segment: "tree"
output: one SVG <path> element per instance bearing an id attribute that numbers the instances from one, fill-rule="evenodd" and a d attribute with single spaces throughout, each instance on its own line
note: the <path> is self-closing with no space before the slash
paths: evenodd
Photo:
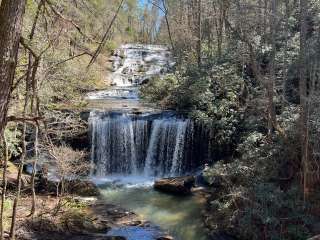
<path id="1" fill-rule="evenodd" d="M 3 224 L 4 218 L 4 206 L 6 198 L 7 180 L 7 175 L 6 177 L 7 172 L 8 156 L 8 148 L 6 138 L 4 132 L 2 138 L 5 154 L 5 158 L 3 164 L 3 172 L 2 177 L 3 181 L 2 186 L 1 203 L 0 222 L 0 226 L 1 230 L 0 234 L 0 239 L 3 240 L 4 238 L 4 222 Z"/>
<path id="2" fill-rule="evenodd" d="M 309 176 L 309 157 L 308 151 L 309 147 L 308 140 L 308 107 L 307 84 L 307 25 L 307 18 L 308 0 L 300 0 L 300 16 L 301 20 L 300 27 L 300 63 L 299 68 L 300 74 L 299 78 L 300 98 L 301 111 L 300 120 L 300 126 L 302 158 L 301 160 L 303 172 L 303 179 L 304 199 L 308 198 L 309 190 L 308 178 Z"/>
<path id="3" fill-rule="evenodd" d="M 63 197 L 66 192 L 66 181 L 74 179 L 76 176 L 80 176 L 84 174 L 88 170 L 90 165 L 84 162 L 84 152 L 80 151 L 76 151 L 67 146 L 49 146 L 49 154 L 53 159 L 57 169 L 56 173 L 59 180 L 57 184 L 57 197 L 61 196 Z M 58 191 L 60 187 L 60 192 Z"/>
<path id="4" fill-rule="evenodd" d="M 11 87 L 14 79 L 15 71 L 17 63 L 17 58 L 21 33 L 23 16 L 25 9 L 26 0 L 10 1 L 12 0 L 2 0 L 0 8 L 0 87 L 0 135 L 2 135 L 4 128 L 6 124 L 6 118 L 8 109 L 8 105 L 11 93 Z"/>

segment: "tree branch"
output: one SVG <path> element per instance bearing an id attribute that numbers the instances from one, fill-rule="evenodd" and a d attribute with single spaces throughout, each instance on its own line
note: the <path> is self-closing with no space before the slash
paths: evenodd
<path id="1" fill-rule="evenodd" d="M 101 51 L 105 44 L 110 31 L 121 9 L 124 2 L 124 0 L 121 0 L 121 1 L 115 14 L 108 27 L 106 32 L 105 33 L 99 46 L 95 52 L 90 62 L 87 67 L 89 69 L 90 67 L 95 61 L 101 52 Z"/>

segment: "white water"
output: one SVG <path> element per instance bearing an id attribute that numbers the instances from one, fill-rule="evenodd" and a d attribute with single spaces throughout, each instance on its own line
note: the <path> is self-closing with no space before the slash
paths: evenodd
<path id="1" fill-rule="evenodd" d="M 113 66 L 114 72 L 111 76 L 112 81 L 113 85 L 123 87 L 137 85 L 142 84 L 146 80 L 152 77 L 156 76 L 161 75 L 169 71 L 170 68 L 174 66 L 174 62 L 172 59 L 172 55 L 168 48 L 164 47 L 165 46 L 153 45 L 127 44 L 128 45 L 123 45 L 118 49 L 116 51 L 113 57 Z"/>
<path id="2" fill-rule="evenodd" d="M 106 90 L 99 91 L 97 92 L 89 93 L 87 97 L 90 100 L 108 100 L 117 99 L 119 100 L 124 99 L 137 100 L 139 99 L 138 94 L 138 89 L 135 87 L 113 87 L 113 88 Z"/>
<path id="3" fill-rule="evenodd" d="M 183 173 L 181 167 L 185 159 L 185 142 L 188 127 L 193 124 L 188 120 L 159 115 L 155 116 L 151 114 L 138 117 L 127 113 L 102 114 L 98 112 L 92 112 L 90 118 L 92 137 L 92 160 L 95 167 L 92 173 L 96 176 L 103 177 L 109 174 L 139 175 L 150 176 L 175 176 Z M 193 134 L 191 131 L 187 134 Z"/>
<path id="4" fill-rule="evenodd" d="M 138 86 L 157 76 L 161 76 L 169 72 L 175 64 L 171 53 L 167 47 L 158 45 L 126 44 L 128 45 L 123 45 L 118 49 L 117 49 L 112 57 L 113 65 L 113 71 L 109 76 L 112 86 L 105 90 L 89 93 L 86 98 L 91 101 L 94 107 L 99 106 L 99 108 L 115 110 L 124 110 L 128 111 L 136 109 L 147 109 L 146 105 L 139 102 L 139 91 Z"/>
<path id="5" fill-rule="evenodd" d="M 181 198 L 160 193 L 153 190 L 152 186 L 155 179 L 160 177 L 182 175 L 201 166 L 207 155 L 206 149 L 199 148 L 197 141 L 206 141 L 207 137 L 202 131 L 196 131 L 195 124 L 188 119 L 180 118 L 173 114 L 149 112 L 144 112 L 139 100 L 137 85 L 143 84 L 152 77 L 161 75 L 169 71 L 174 65 L 171 54 L 166 47 L 154 45 L 122 45 L 113 56 L 113 65 L 114 71 L 111 75 L 113 87 L 109 89 L 89 94 L 87 98 L 107 111 L 92 111 L 89 120 L 91 131 L 91 159 L 94 167 L 91 172 L 93 181 L 99 185 L 107 202 L 116 204 L 136 212 L 145 219 L 151 221 L 166 230 L 178 240 L 207 240 L 202 224 L 201 211 L 204 204 L 202 197 L 197 196 Z M 155 239 L 154 232 L 147 232 L 148 229 L 130 227 L 122 229 L 113 229 L 107 234 L 112 235 L 122 235 L 132 240 Z M 132 110 L 143 113 L 138 115 L 131 114 Z"/>

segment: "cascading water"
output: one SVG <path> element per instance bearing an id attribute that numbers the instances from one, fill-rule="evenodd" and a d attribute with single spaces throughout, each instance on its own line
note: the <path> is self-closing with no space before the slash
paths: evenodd
<path id="1" fill-rule="evenodd" d="M 165 46 L 152 45 L 126 44 L 117 49 L 113 57 L 113 66 L 114 72 L 111 76 L 113 85 L 120 86 L 127 86 L 138 85 L 143 83 L 149 79 L 154 76 L 163 74 L 169 70 L 175 64 L 172 60 L 172 55 L 168 48 L 164 47 Z"/>
<path id="2" fill-rule="evenodd" d="M 174 176 L 179 175 L 203 163 L 200 158 L 205 158 L 206 151 L 200 156 L 196 156 L 197 153 L 191 150 L 195 148 L 193 140 L 195 136 L 193 122 L 187 119 L 179 118 L 171 114 L 149 114 L 137 115 L 126 113 L 110 113 L 92 112 L 90 118 L 92 137 L 92 160 L 95 167 L 93 171 L 93 175 L 102 177 L 110 174 L 114 174 L 154 176 Z"/>
<path id="3" fill-rule="evenodd" d="M 181 165 L 183 161 L 184 157 L 185 136 L 187 131 L 189 120 L 174 119 L 158 119 L 153 121 L 151 134 L 150 141 L 148 148 L 146 160 L 144 170 L 144 174 L 148 176 L 154 176 L 161 175 L 159 176 L 170 175 L 179 175 L 181 172 Z"/>
<path id="4" fill-rule="evenodd" d="M 90 93 L 87 98 L 98 110 L 91 111 L 89 119 L 91 138 L 92 177 L 97 184 L 101 184 L 102 195 L 108 203 L 113 203 L 130 209 L 167 230 L 178 239 L 191 240 L 207 240 L 201 219 L 202 199 L 195 196 L 184 199 L 167 195 L 155 191 L 150 187 L 155 177 L 176 176 L 187 174 L 196 170 L 211 158 L 209 147 L 210 132 L 205 126 L 194 122 L 173 112 L 155 110 L 155 108 L 139 101 L 139 85 L 145 83 L 153 77 L 162 75 L 169 71 L 174 64 L 170 53 L 166 47 L 151 45 L 130 44 L 122 46 L 116 51 L 113 57 L 113 64 L 114 70 L 111 76 L 112 87 L 106 90 Z M 134 238 L 131 233 L 132 229 L 124 228 L 127 239 L 142 239 L 141 236 Z M 115 228 L 110 234 L 120 235 L 125 233 Z M 143 239 L 153 240 L 158 238 L 143 235 Z"/>
<path id="5" fill-rule="evenodd" d="M 102 99 L 105 105 L 112 104 L 111 110 L 102 112 L 96 111 L 91 112 L 90 121 L 92 137 L 92 160 L 94 167 L 92 175 L 99 177 L 115 174 L 134 175 L 142 175 L 147 177 L 160 176 L 176 176 L 196 169 L 208 159 L 208 149 L 199 146 L 199 140 L 205 147 L 208 140 L 208 133 L 204 131 L 198 131 L 199 127 L 190 120 L 179 117 L 172 113 L 165 112 L 158 114 L 153 111 L 142 111 L 141 115 L 130 114 L 130 112 L 136 112 L 139 107 L 138 85 L 143 83 L 148 79 L 154 76 L 160 76 L 168 71 L 174 64 L 171 54 L 166 47 L 154 45 L 136 45 L 128 44 L 120 47 L 113 56 L 113 63 L 114 71 L 111 75 L 113 87 L 107 90 L 89 94 L 88 98 L 92 100 Z M 118 109 L 113 108 L 120 105 Z"/>

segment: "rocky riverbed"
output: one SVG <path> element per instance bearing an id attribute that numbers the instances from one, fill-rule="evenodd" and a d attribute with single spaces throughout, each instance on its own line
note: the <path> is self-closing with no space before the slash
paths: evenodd
<path id="1" fill-rule="evenodd" d="M 122 240 L 141 239 L 139 238 L 132 238 L 132 234 L 139 233 L 145 235 L 149 234 L 153 238 L 142 238 L 155 240 L 160 239 L 173 239 L 158 227 L 150 222 L 144 220 L 136 214 L 132 212 L 113 204 L 109 204 L 96 198 L 88 198 L 78 197 L 60 200 L 44 196 L 38 198 L 37 203 L 39 210 L 33 218 L 25 218 L 25 216 L 19 216 L 18 221 L 19 226 L 17 231 L 18 239 L 23 240 L 76 240 Z M 26 209 L 29 207 L 30 198 L 23 198 L 20 207 Z"/>

